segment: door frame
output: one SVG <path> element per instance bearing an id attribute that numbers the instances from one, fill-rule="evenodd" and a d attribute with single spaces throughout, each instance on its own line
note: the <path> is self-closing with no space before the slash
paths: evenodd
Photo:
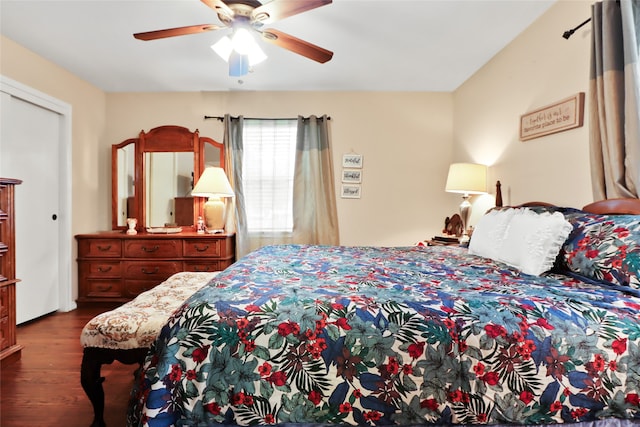
<path id="1" fill-rule="evenodd" d="M 73 238 L 71 226 L 72 222 L 72 157 L 71 153 L 72 131 L 72 109 L 71 105 L 7 77 L 0 75 L 0 91 L 58 114 L 59 118 L 59 133 L 58 137 L 59 143 L 58 151 L 59 174 L 59 209 L 57 222 L 58 226 L 58 311 L 66 312 L 74 310 L 77 306 L 73 297 L 72 268 L 72 243 Z"/>

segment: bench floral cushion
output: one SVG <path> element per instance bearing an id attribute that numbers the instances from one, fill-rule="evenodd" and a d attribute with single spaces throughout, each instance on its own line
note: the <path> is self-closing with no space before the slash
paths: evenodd
<path id="1" fill-rule="evenodd" d="M 172 276 L 164 282 L 150 290 L 142 293 L 133 300 L 113 310 L 97 315 L 85 325 L 81 334 L 81 344 L 85 347 L 94 347 L 116 349 L 148 348 L 156 338 L 159 332 L 170 316 L 189 297 L 215 277 L 219 272 L 181 272 Z"/>

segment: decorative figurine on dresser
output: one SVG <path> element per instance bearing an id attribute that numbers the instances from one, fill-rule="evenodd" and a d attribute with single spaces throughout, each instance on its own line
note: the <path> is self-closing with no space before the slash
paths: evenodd
<path id="1" fill-rule="evenodd" d="M 21 184 L 21 180 L 6 178 L 0 178 L 0 361 L 3 366 L 20 359 L 22 346 L 17 343 L 16 330 L 16 283 L 20 281 L 15 277 L 16 270 L 15 265 L 15 186 Z"/>
<path id="2" fill-rule="evenodd" d="M 209 138 L 200 136 L 198 130 L 191 132 L 187 128 L 176 126 L 161 126 L 112 146 L 112 231 L 75 235 L 78 246 L 78 303 L 122 303 L 133 299 L 140 293 L 152 288 L 176 273 L 182 271 L 220 271 L 235 262 L 235 236 L 222 230 L 212 233 L 197 232 L 198 218 L 205 216 L 205 198 L 192 195 L 194 177 L 200 177 L 208 167 L 224 168 L 223 145 Z"/>

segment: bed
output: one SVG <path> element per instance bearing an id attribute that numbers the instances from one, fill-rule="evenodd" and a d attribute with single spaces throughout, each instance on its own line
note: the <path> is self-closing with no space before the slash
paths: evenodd
<path id="1" fill-rule="evenodd" d="M 132 390 L 128 418 L 128 426 L 291 425 L 426 425 L 524 424 L 637 425 L 640 421 L 640 204 L 639 200 L 617 200 L 588 206 L 581 210 L 537 204 L 491 210 L 479 220 L 467 249 L 457 246 L 357 247 L 297 245 L 267 246 L 247 255 L 209 281 L 174 312 L 154 342 Z"/>

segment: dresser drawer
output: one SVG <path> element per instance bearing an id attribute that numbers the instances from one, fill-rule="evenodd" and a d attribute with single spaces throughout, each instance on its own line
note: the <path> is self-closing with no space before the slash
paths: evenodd
<path id="1" fill-rule="evenodd" d="M 115 239 L 99 239 L 82 239 L 78 241 L 78 254 L 84 257 L 103 257 L 107 258 L 112 257 L 116 258 L 122 256 L 121 240 Z"/>
<path id="2" fill-rule="evenodd" d="M 124 242 L 124 256 L 132 258 L 143 258 L 147 259 L 152 258 L 179 258 L 182 254 L 182 243 L 180 240 L 142 239 L 137 239 L 135 240 L 128 240 Z"/>
<path id="3" fill-rule="evenodd" d="M 184 239 L 184 257 L 219 257 L 222 255 L 221 250 L 221 245 L 222 241 L 218 239 L 214 240 L 192 239 Z"/>
<path id="4" fill-rule="evenodd" d="M 173 275 L 182 271 L 203 272 L 212 272 L 224 270 L 235 261 L 235 239 L 234 235 L 214 234 L 198 234 L 194 231 L 185 231 L 174 234 L 150 234 L 142 232 L 135 235 L 129 235 L 123 232 L 110 232 L 76 235 L 78 246 L 77 266 L 78 270 L 78 304 L 117 303 L 129 301 L 141 293 L 158 285 Z"/>
<path id="5" fill-rule="evenodd" d="M 80 274 L 87 278 L 96 278 L 117 277 L 121 277 L 121 265 L 120 261 L 101 261 L 83 261 L 80 265 Z"/>
<path id="6" fill-rule="evenodd" d="M 158 285 L 160 283 L 156 280 L 124 280 L 124 296 L 128 298 L 132 299 L 136 297 L 141 293 L 151 289 Z"/>
<path id="7" fill-rule="evenodd" d="M 122 284 L 120 280 L 100 280 L 87 280 L 86 284 L 87 288 L 86 296 L 93 298 L 107 298 L 122 297 Z"/>
<path id="8" fill-rule="evenodd" d="M 123 261 L 123 275 L 125 279 L 156 280 L 156 284 L 174 274 L 181 271 L 182 266 L 182 262 L 176 261 L 159 261 L 155 262 L 149 261 Z"/>
<path id="9" fill-rule="evenodd" d="M 200 261 L 185 261 L 184 266 L 184 271 L 197 272 L 208 272 L 221 271 L 226 267 L 223 267 L 224 262 L 217 261 L 213 261 L 204 260 Z"/>

